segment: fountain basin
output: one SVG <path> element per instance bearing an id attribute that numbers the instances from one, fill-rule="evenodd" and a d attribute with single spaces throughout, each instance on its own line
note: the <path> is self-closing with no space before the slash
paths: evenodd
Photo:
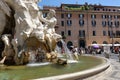
<path id="1" fill-rule="evenodd" d="M 99 73 L 104 71 L 109 68 L 110 64 L 108 60 L 104 58 L 101 58 L 103 61 L 103 63 L 90 69 L 85 70 L 78 72 L 67 74 L 55 76 L 43 78 L 35 79 L 33 80 L 80 80 L 85 79 L 88 80 L 86 79 L 90 80 L 88 79 L 92 77 L 93 79 L 95 75 Z M 99 58 L 101 57 L 97 57 Z M 104 75 L 103 73 L 102 75 Z M 100 76 L 101 76 L 101 75 L 100 74 Z M 97 75 L 97 77 L 98 77 L 98 76 Z"/>
<path id="2" fill-rule="evenodd" d="M 69 78 L 74 79 L 74 78 L 78 78 L 81 76 L 78 74 L 81 74 L 82 78 L 86 76 L 86 77 L 91 75 L 87 75 L 89 74 L 91 74 L 93 70 L 90 69 L 98 70 L 102 69 L 100 70 L 104 69 L 104 68 L 109 66 L 107 65 L 103 68 L 102 67 L 100 68 L 100 66 L 104 65 L 108 62 L 104 59 L 98 58 L 90 56 L 80 56 L 79 59 L 81 60 L 76 63 L 71 63 L 71 64 L 69 63 L 65 66 L 56 64 L 52 64 L 40 66 L 35 67 L 21 66 L 5 66 L 1 69 L 0 70 L 0 76 L 1 80 L 7 79 L 10 80 L 27 80 L 31 79 L 40 80 L 40 79 L 42 80 L 49 79 L 47 80 L 52 79 L 56 80 L 61 79 L 58 77 L 64 78 L 62 79 L 67 79 L 69 80 Z M 85 74 L 84 71 L 87 73 L 88 71 L 89 73 L 87 74 Z M 100 69 L 95 69 L 99 67 Z M 57 75 L 62 75 L 60 76 Z M 50 77 L 51 76 L 53 77 Z"/>

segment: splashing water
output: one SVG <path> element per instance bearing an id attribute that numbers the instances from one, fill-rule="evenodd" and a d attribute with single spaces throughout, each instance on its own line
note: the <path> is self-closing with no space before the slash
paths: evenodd
<path id="1" fill-rule="evenodd" d="M 63 45 L 63 47 L 65 51 L 65 53 L 67 57 L 67 59 L 74 60 L 72 54 L 72 53 L 67 47 L 66 43 L 62 40 L 61 41 Z"/>
<path id="2" fill-rule="evenodd" d="M 33 67 L 37 66 L 35 67 L 39 66 L 42 66 L 52 64 L 49 62 L 46 62 L 42 63 L 30 63 L 25 66 Z"/>
<path id="3" fill-rule="evenodd" d="M 55 50 L 57 53 L 57 57 L 63 57 L 63 55 L 61 53 L 61 49 L 57 44 Z"/>
<path id="4" fill-rule="evenodd" d="M 72 53 L 67 47 L 66 43 L 62 40 L 61 41 L 62 45 L 64 49 L 67 61 L 67 63 L 78 63 L 78 61 L 73 58 L 73 54 Z M 34 51 L 35 52 L 29 51 L 31 52 L 30 56 L 31 55 L 30 59 L 30 63 L 26 65 L 30 67 L 40 66 L 52 64 L 50 62 L 46 62 L 38 63 L 35 62 L 35 55 L 32 54 L 36 52 Z M 61 54 L 62 50 L 58 45 L 56 45 L 56 49 L 55 50 L 57 53 L 57 57 L 61 57 L 62 59 L 63 55 L 62 52 Z M 65 60 L 64 58 L 63 60 Z"/>

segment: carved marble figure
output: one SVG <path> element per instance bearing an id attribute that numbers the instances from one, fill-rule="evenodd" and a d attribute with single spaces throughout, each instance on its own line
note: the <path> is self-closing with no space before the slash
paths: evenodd
<path id="1" fill-rule="evenodd" d="M 42 22 L 44 22 L 45 34 L 47 42 L 47 44 L 50 50 L 48 51 L 50 52 L 54 51 L 55 47 L 54 45 L 53 47 L 54 42 L 56 46 L 57 41 L 63 38 L 60 36 L 62 35 L 56 34 L 55 29 L 54 29 L 57 23 L 57 19 L 55 17 L 55 10 L 51 9 L 50 10 L 46 18 L 45 19 L 41 13 L 40 12 L 39 17 Z"/>
<path id="2" fill-rule="evenodd" d="M 3 59 L 6 55 L 5 64 L 10 63 L 10 64 L 14 64 L 14 59 L 15 53 L 13 48 L 12 47 L 10 40 L 11 35 L 5 34 L 3 36 L 2 34 L 2 39 L 5 45 L 5 47 L 2 53 L 2 55 Z"/>
<path id="3" fill-rule="evenodd" d="M 11 10 L 4 0 L 0 0 L 0 35 L 1 35 L 3 31 L 6 24 L 6 20 L 7 20 L 6 16 L 9 16 L 10 18 L 11 13 L 10 15 Z"/>
<path id="4" fill-rule="evenodd" d="M 9 61 L 13 61 L 14 63 L 18 65 L 28 63 L 30 60 L 31 55 L 35 62 L 35 60 L 36 54 L 40 54 L 41 53 L 34 53 L 35 50 L 36 52 L 39 48 L 44 51 L 38 51 L 41 52 L 45 52 L 42 54 L 45 54 L 44 57 L 46 56 L 46 60 L 48 58 L 47 55 L 51 56 L 50 59 L 57 58 L 57 56 L 55 50 L 56 45 L 59 40 L 62 39 L 61 35 L 57 34 L 55 31 L 55 27 L 57 23 L 57 19 L 55 17 L 56 12 L 52 9 L 50 9 L 48 14 L 47 17 L 44 18 L 42 13 L 39 9 L 37 4 L 39 0 L 1 0 L 0 3 L 0 18 L 1 16 L 0 23 L 0 35 L 2 35 L 2 39 L 4 43 L 5 47 L 2 53 L 2 60 Z M 12 30 L 8 31 L 8 33 L 5 32 L 5 26 L 8 27 L 5 25 L 9 25 L 8 22 L 10 22 L 10 28 L 8 28 Z M 11 34 L 12 35 L 10 39 L 9 36 L 6 34 Z M 13 20 L 14 21 L 9 21 L 9 20 Z M 32 56 L 33 54 L 34 56 L 34 57 Z M 14 22 L 14 25 L 11 24 L 13 24 Z M 3 20 L 3 24 L 2 22 Z M 53 56 L 54 54 L 54 58 Z M 11 62 L 7 62 L 9 63 Z"/>

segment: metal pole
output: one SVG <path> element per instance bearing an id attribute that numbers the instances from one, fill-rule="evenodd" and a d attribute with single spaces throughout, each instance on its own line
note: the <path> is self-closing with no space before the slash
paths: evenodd
<path id="1" fill-rule="evenodd" d="M 111 28 L 112 32 L 112 53 L 114 53 L 114 40 L 113 37 L 114 39 L 113 30 L 113 24 Z"/>

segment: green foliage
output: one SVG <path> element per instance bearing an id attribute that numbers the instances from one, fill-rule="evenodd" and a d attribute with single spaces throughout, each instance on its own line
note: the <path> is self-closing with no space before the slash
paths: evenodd
<path id="1" fill-rule="evenodd" d="M 90 7 L 92 6 L 84 5 L 79 7 L 74 7 L 70 6 L 72 7 L 65 6 L 65 9 L 68 10 L 90 10 L 91 8 Z"/>

